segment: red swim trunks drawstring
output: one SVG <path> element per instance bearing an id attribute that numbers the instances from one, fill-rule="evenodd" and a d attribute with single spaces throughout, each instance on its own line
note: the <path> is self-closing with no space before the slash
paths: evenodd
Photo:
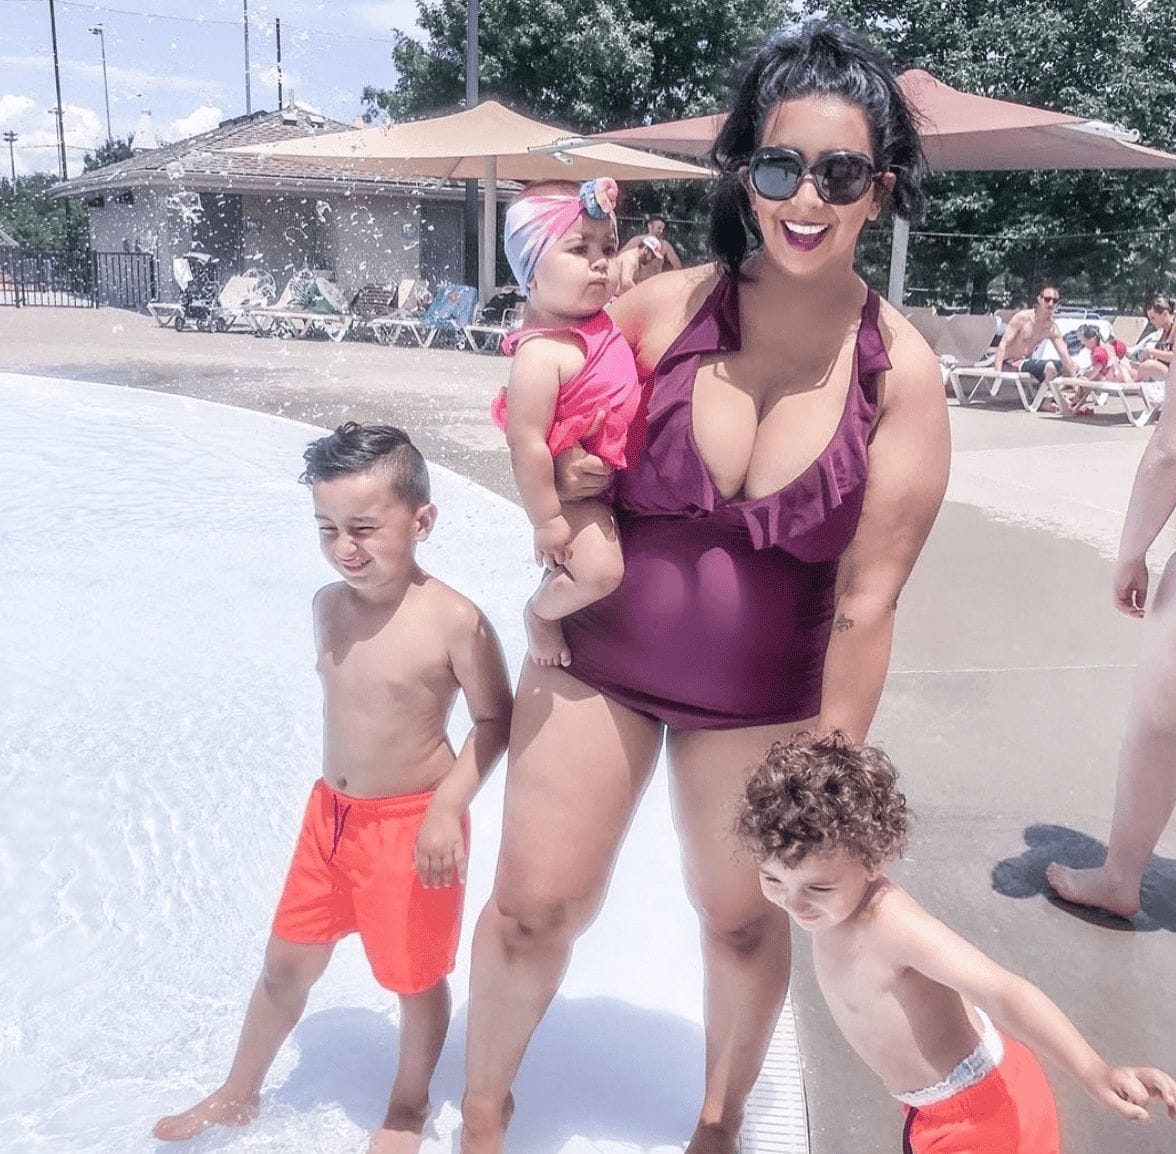
<path id="1" fill-rule="evenodd" d="M 333 861 L 343 835 L 346 819 L 351 808 L 350 804 L 340 807 L 338 796 L 333 796 L 333 809 L 334 829 L 332 849 L 329 861 Z"/>

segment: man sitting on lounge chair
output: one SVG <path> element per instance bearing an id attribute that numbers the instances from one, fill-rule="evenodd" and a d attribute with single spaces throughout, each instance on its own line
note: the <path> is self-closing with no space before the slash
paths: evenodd
<path id="1" fill-rule="evenodd" d="M 1034 351 L 1047 339 L 1052 341 L 1061 359 L 1061 364 L 1066 376 L 1077 376 L 1077 371 L 1061 333 L 1054 319 L 1054 312 L 1060 300 L 1060 292 L 1056 286 L 1048 282 L 1038 292 L 1035 307 L 1018 311 L 1010 319 L 996 351 L 993 367 L 996 371 L 1014 371 L 1030 374 L 1042 385 L 1058 375 L 1058 365 L 1053 361 L 1033 357 Z"/>

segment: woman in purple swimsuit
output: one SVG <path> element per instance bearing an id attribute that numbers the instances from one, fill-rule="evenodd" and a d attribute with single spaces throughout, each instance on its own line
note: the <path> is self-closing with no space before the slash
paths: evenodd
<path id="1" fill-rule="evenodd" d="M 790 971 L 787 917 L 763 900 L 754 862 L 735 852 L 731 815 L 749 767 L 771 743 L 801 728 L 866 736 L 886 677 L 897 601 L 936 515 L 946 484 L 950 438 L 937 360 L 916 332 L 855 275 L 858 234 L 887 204 L 907 218 L 921 208 L 922 151 L 890 65 L 854 35 L 834 26 L 812 25 L 771 39 L 752 60 L 713 152 L 720 177 L 710 218 L 715 264 L 654 277 L 617 301 L 612 314 L 633 347 L 646 389 L 646 423 L 634 432 L 614 496 L 624 548 L 625 577 L 617 592 L 564 622 L 574 661 L 568 670 L 526 664 L 519 685 L 512 728 L 503 837 L 494 891 L 474 937 L 462 1151 L 498 1154 L 513 1105 L 509 1090 L 531 1035 L 556 992 L 573 945 L 602 902 L 617 851 L 665 737 L 687 888 L 701 920 L 706 979 L 705 1095 L 687 1154 L 734 1154 L 745 1108 L 784 998 Z M 560 473 L 568 497 L 600 492 L 605 468 L 573 448 Z"/>

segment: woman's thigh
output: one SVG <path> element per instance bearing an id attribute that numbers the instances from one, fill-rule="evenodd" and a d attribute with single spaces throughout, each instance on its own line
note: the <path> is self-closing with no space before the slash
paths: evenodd
<path id="1" fill-rule="evenodd" d="M 771 911 L 761 893 L 757 865 L 749 852 L 741 845 L 734 831 L 750 769 L 760 762 L 770 745 L 812 725 L 808 722 L 721 731 L 689 731 L 670 734 L 671 795 L 675 821 L 682 848 L 684 878 L 692 901 L 713 928 L 735 932 Z"/>
<path id="2" fill-rule="evenodd" d="M 661 738 L 661 725 L 598 694 L 561 669 L 540 667 L 528 661 L 520 677 L 511 727 L 502 840 L 495 891 L 501 911 L 526 920 L 527 909 L 555 914 L 565 907 L 582 907 L 582 914 L 593 910 L 603 894 L 618 848 L 654 767 Z"/>

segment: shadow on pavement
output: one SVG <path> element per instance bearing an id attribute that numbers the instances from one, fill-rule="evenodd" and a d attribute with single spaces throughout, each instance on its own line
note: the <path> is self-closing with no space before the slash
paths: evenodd
<path id="1" fill-rule="evenodd" d="M 1051 861 L 1075 868 L 1088 868 L 1100 866 L 1106 858 L 1106 845 L 1090 836 L 1060 825 L 1036 824 L 1024 829 L 1026 850 L 1019 856 L 1002 860 L 992 870 L 992 889 L 1006 897 L 1024 898 L 1042 895 L 1058 907 L 1081 919 L 1106 928 L 1127 932 L 1176 931 L 1176 859 L 1153 856 L 1143 880 L 1141 910 L 1132 918 L 1126 919 L 1063 901 L 1050 888 L 1046 879 L 1046 867 Z"/>

